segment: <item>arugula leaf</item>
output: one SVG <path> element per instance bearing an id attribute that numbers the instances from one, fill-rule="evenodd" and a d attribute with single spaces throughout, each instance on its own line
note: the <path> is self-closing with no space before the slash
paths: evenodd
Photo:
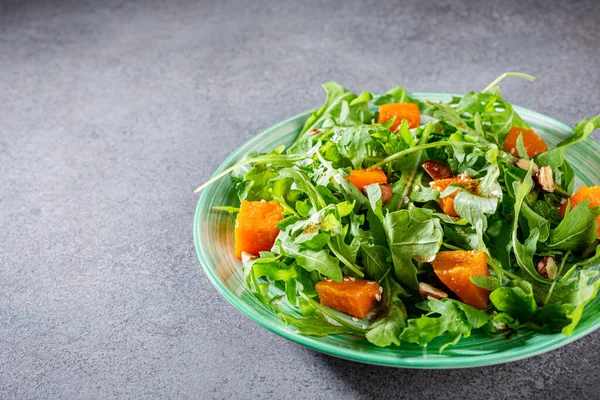
<path id="1" fill-rule="evenodd" d="M 576 124 L 572 135 L 558 144 L 555 148 L 539 155 L 534 158 L 537 165 L 542 166 L 550 165 L 553 170 L 560 168 L 565 162 L 566 151 L 573 145 L 582 141 L 591 135 L 594 130 L 600 128 L 600 115 L 599 115 L 592 118 L 583 120 Z"/>
<path id="2" fill-rule="evenodd" d="M 431 312 L 430 314 L 419 318 L 408 320 L 408 327 L 401 333 L 400 340 L 424 346 L 437 337 L 442 335 L 448 331 L 449 337 L 445 344 L 440 348 L 440 353 L 449 345 L 455 344 L 462 337 L 466 337 L 470 336 L 472 329 L 477 329 L 485 325 L 490 318 L 483 312 L 458 301 L 450 299 L 445 299 L 441 300 L 429 300 L 427 304 Z M 433 314 L 440 314 L 436 317 L 429 316 Z"/>
<path id="3" fill-rule="evenodd" d="M 568 207 L 564 218 L 558 226 L 550 231 L 549 239 L 547 245 L 549 249 L 580 251 L 585 249 L 597 239 L 596 231 L 598 227 L 596 219 L 600 214 L 600 207 L 589 208 L 590 201 L 586 200 L 571 209 Z"/>
<path id="4" fill-rule="evenodd" d="M 410 98 L 407 93 L 405 89 L 401 86 L 395 86 L 383 95 L 378 98 L 374 103 L 376 105 L 395 103 L 409 102 Z"/>
<path id="5" fill-rule="evenodd" d="M 350 127 L 349 128 L 337 127 L 333 128 L 334 135 L 331 140 L 335 143 L 339 153 L 351 161 L 354 169 L 361 169 L 363 165 L 363 159 L 367 156 L 369 149 L 369 145 L 374 142 L 370 134 L 373 129 L 371 126 L 361 125 L 362 126 Z"/>
<path id="6" fill-rule="evenodd" d="M 563 328 L 563 333 L 567 336 L 571 334 L 579 322 L 585 307 L 589 302 L 595 298 L 600 287 L 600 281 L 598 278 L 598 271 L 580 271 L 576 290 L 573 290 L 567 302 L 575 308 L 565 315 L 571 319 L 571 323 Z"/>
<path id="7" fill-rule="evenodd" d="M 499 261 L 504 269 L 509 269 L 511 265 L 512 232 L 511 226 L 503 219 L 499 219 L 490 221 L 486 234 L 490 238 L 485 242 L 490 253 L 493 258 Z"/>
<path id="8" fill-rule="evenodd" d="M 497 277 L 491 276 L 472 276 L 469 280 L 479 287 L 492 291 L 497 290 L 500 286 L 500 281 Z"/>
<path id="9" fill-rule="evenodd" d="M 490 294 L 490 300 L 497 309 L 505 312 L 519 320 L 522 323 L 527 321 L 534 315 L 538 308 L 534 298 L 532 286 L 529 282 L 522 280 L 512 280 L 507 286 L 496 289 Z"/>
<path id="10" fill-rule="evenodd" d="M 343 277 L 338 258 L 330 256 L 326 250 L 313 251 L 315 250 L 302 249 L 300 245 L 294 242 L 292 238 L 285 232 L 281 231 L 277 238 L 272 251 L 279 254 L 294 258 L 298 264 L 308 271 L 317 271 L 321 274 L 337 282 L 341 282 Z"/>
<path id="11" fill-rule="evenodd" d="M 530 208 L 526 202 L 523 202 L 521 212 L 527 223 L 530 232 L 536 229 L 539 231 L 539 235 L 538 240 L 541 242 L 545 242 L 548 238 L 550 234 L 550 226 L 549 221 L 538 214 Z"/>
<path id="12" fill-rule="evenodd" d="M 262 164 L 255 164 L 249 171 L 245 173 L 243 182 L 238 187 L 238 195 L 241 200 L 255 201 L 258 200 L 269 200 L 272 198 L 270 190 L 273 184 L 270 180 L 278 176 L 277 172 L 271 170 L 266 166 Z"/>
<path id="13" fill-rule="evenodd" d="M 531 177 L 531 168 L 522 183 L 515 181 L 512 185 L 515 196 L 513 228 L 512 233 L 512 243 L 515 255 L 518 265 L 536 281 L 545 284 L 549 284 L 549 281 L 540 277 L 533 263 L 533 257 L 537 249 L 537 244 L 540 233 L 539 229 L 535 228 L 530 233 L 524 244 L 519 241 L 518 236 L 518 230 L 519 226 L 518 222 L 521 209 L 524 203 L 524 199 L 533 187 L 533 181 Z"/>
<path id="14" fill-rule="evenodd" d="M 405 199 L 409 198 L 414 190 L 415 185 L 421 180 L 422 172 L 419 168 L 423 160 L 423 151 L 419 151 L 406 156 L 400 164 L 395 166 L 396 170 L 401 173 L 401 177 L 396 183 L 392 184 L 392 189 L 393 195 L 391 200 L 386 205 L 386 209 L 394 211 L 400 209 L 405 205 Z M 428 123 L 423 130 L 418 145 L 421 145 L 426 143 L 431 133 L 432 127 L 431 123 Z M 401 126 L 400 130 L 407 129 L 406 119 Z"/>
<path id="15" fill-rule="evenodd" d="M 443 232 L 438 219 L 419 219 L 414 206 L 408 210 L 402 210 L 390 213 L 385 216 L 383 224 L 388 240 L 389 247 L 392 253 L 392 257 L 396 275 L 400 283 L 413 290 L 418 290 L 418 282 L 416 276 L 416 269 L 412 260 L 415 259 L 421 262 L 429 262 L 434 259 L 442 244 Z"/>
<path id="16" fill-rule="evenodd" d="M 381 281 L 389 272 L 392 267 L 391 260 L 392 259 L 391 252 L 387 246 L 387 238 L 380 223 L 381 231 L 374 230 L 372 225 L 370 230 L 364 231 L 361 228 L 355 237 L 360 245 L 360 252 L 363 265 L 365 269 L 366 275 L 377 281 Z"/>
<path id="17" fill-rule="evenodd" d="M 371 209 L 376 216 L 383 222 L 382 200 L 381 201 L 382 193 L 381 189 L 379 184 L 372 184 L 364 187 L 366 191 L 369 202 Z"/>
<path id="18" fill-rule="evenodd" d="M 364 92 L 359 96 L 344 88 L 335 82 L 330 81 L 322 85 L 327 94 L 326 102 L 317 110 L 313 112 L 306 122 L 301 132 L 290 149 L 298 148 L 297 144 L 304 142 L 310 137 L 310 130 L 317 128 L 325 128 L 335 126 L 352 126 L 370 122 L 373 117 L 372 113 L 369 111 L 368 104 L 373 98 L 372 94 L 368 92 Z"/>
<path id="19" fill-rule="evenodd" d="M 389 346 L 393 344 L 400 346 L 400 336 L 402 332 L 406 327 L 407 313 L 406 309 L 398 296 L 407 294 L 393 279 L 388 277 L 383 284 L 384 286 L 384 296 L 383 303 L 385 306 L 384 316 L 374 322 L 369 330 L 366 334 L 366 338 L 372 343 L 378 346 L 383 347 Z"/>

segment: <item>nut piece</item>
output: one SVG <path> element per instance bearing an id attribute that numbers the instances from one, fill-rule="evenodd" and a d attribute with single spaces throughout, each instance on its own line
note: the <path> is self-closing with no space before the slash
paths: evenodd
<path id="1" fill-rule="evenodd" d="M 385 205 L 392 197 L 392 189 L 390 185 L 386 184 L 380 184 L 380 188 L 382 193 L 381 200 L 383 205 Z"/>
<path id="2" fill-rule="evenodd" d="M 243 263 L 250 262 L 258 258 L 252 254 L 242 250 L 241 257 Z"/>
<path id="3" fill-rule="evenodd" d="M 392 189 L 390 185 L 386 184 L 379 184 L 382 194 L 381 192 L 381 197 L 382 205 L 385 205 L 392 197 Z M 365 187 L 363 187 L 362 192 L 366 197 L 367 193 Z"/>
<path id="4" fill-rule="evenodd" d="M 555 258 L 554 256 L 547 256 L 538 262 L 537 266 L 537 270 L 540 275 L 545 278 L 548 278 L 552 280 L 556 279 L 558 273 L 558 269 Z"/>
<path id="5" fill-rule="evenodd" d="M 553 193 L 555 188 L 553 177 L 553 172 L 550 166 L 541 167 L 535 177 L 536 182 L 541 189 L 549 193 Z"/>
<path id="6" fill-rule="evenodd" d="M 419 285 L 419 294 L 420 294 L 422 298 L 426 299 L 429 297 L 440 300 L 448 297 L 448 294 L 426 283 L 420 282 Z"/>
<path id="7" fill-rule="evenodd" d="M 522 158 L 521 158 L 516 161 L 516 166 L 524 170 L 528 171 L 530 167 L 531 164 L 533 164 L 532 170 L 532 174 L 535 175 L 539 172 L 539 168 L 533 161 Z"/>
<path id="8" fill-rule="evenodd" d="M 447 179 L 453 177 L 452 169 L 447 165 L 438 161 L 428 160 L 422 164 L 422 166 L 432 179 L 437 180 L 443 179 Z"/>

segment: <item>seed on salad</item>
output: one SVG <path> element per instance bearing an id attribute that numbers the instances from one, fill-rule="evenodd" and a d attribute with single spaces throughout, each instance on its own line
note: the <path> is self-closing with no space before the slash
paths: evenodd
<path id="1" fill-rule="evenodd" d="M 354 322 L 358 322 L 360 320 L 358 318 L 354 317 L 352 317 L 352 319 Z"/>
<path id="2" fill-rule="evenodd" d="M 381 301 L 381 294 L 376 294 L 375 297 L 377 301 Z"/>
<path id="3" fill-rule="evenodd" d="M 351 281 L 355 281 L 355 278 L 353 277 L 349 277 L 350 282 Z"/>

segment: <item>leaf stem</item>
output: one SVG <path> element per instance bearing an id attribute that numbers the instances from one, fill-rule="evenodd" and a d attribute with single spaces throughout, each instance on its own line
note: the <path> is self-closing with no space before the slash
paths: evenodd
<path id="1" fill-rule="evenodd" d="M 464 251 L 464 249 L 460 248 L 460 247 L 449 244 L 445 242 L 442 242 L 442 246 L 452 250 L 457 250 Z"/>
<path id="2" fill-rule="evenodd" d="M 454 143 L 441 141 L 416 146 L 406 149 L 391 155 L 368 168 L 368 170 L 376 169 L 392 161 L 407 155 L 427 149 L 446 146 L 450 146 Z M 427 134 L 428 136 L 432 126 L 431 121 L 426 125 L 425 131 L 423 135 Z M 476 144 L 468 142 L 460 142 L 467 145 L 471 145 L 475 146 Z"/>
<path id="3" fill-rule="evenodd" d="M 291 162 L 298 161 L 308 158 L 308 156 L 304 155 L 294 155 L 296 156 L 284 155 L 277 156 L 269 155 L 264 155 L 266 156 L 261 156 L 244 160 L 239 162 L 223 171 L 210 179 L 195 190 L 194 193 L 197 193 L 201 191 L 205 188 L 218 180 L 241 166 L 253 163 L 270 162 L 282 162 L 287 161 Z"/>
<path id="4" fill-rule="evenodd" d="M 364 273 L 355 267 L 353 263 L 346 259 L 335 247 L 330 241 L 327 245 L 336 256 L 337 258 L 341 260 L 343 264 L 355 273 L 360 277 L 364 277 Z"/>
<path id="5" fill-rule="evenodd" d="M 488 91 L 493 87 L 503 80 L 508 77 L 517 77 L 526 79 L 532 82 L 533 82 L 537 79 L 536 78 L 530 75 L 524 73 L 514 72 L 506 72 L 502 74 L 489 84 L 486 88 L 481 91 L 481 93 L 484 93 Z"/>

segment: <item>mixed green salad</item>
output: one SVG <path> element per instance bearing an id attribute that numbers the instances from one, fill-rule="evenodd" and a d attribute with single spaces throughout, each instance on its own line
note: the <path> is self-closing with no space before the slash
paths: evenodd
<path id="1" fill-rule="evenodd" d="M 600 115 L 575 125 L 572 135 L 552 149 L 530 157 L 524 137 L 520 134 L 513 149 L 505 150 L 505 139 L 514 128 L 531 129 L 510 104 L 504 100 L 497 84 L 508 75 L 532 78 L 524 74 L 505 73 L 481 92 L 469 92 L 446 103 L 416 100 L 400 85 L 378 97 L 369 92 L 354 93 L 331 81 L 323 85 L 328 97 L 322 107 L 312 112 L 293 145 L 279 147 L 266 154 L 250 154 L 248 158 L 213 178 L 199 189 L 230 173 L 240 201 L 271 201 L 281 205 L 282 217 L 277 225 L 278 233 L 271 248 L 256 254 L 243 253 L 243 271 L 248 289 L 286 323 L 304 335 L 359 334 L 378 347 L 414 343 L 424 346 L 438 337 L 443 337 L 442 350 L 479 329 L 491 334 L 512 334 L 523 329 L 571 334 L 581 318 L 584 307 L 596 296 L 600 283 L 597 270 L 600 254 L 597 229 L 600 208 L 592 197 L 575 203 L 570 200 L 575 188 L 575 172 L 566 160 L 568 148 L 588 137 L 600 124 Z M 467 304 L 441 281 L 431 265 L 439 252 L 464 250 L 483 252 L 489 273 L 469 278 L 472 284 L 488 292 L 489 305 L 476 308 Z M 364 319 L 352 318 L 321 304 L 315 285 L 320 281 L 338 282 L 344 279 L 376 281 L 383 289 L 374 308 Z M 421 125 L 411 128 L 407 120 L 378 122 L 378 108 L 384 104 L 413 103 L 420 109 Z M 432 189 L 436 172 L 423 168 L 425 162 L 450 170 L 454 177 L 467 176 L 474 183 L 466 186 L 455 181 L 443 190 Z M 381 169 L 387 178 L 387 185 L 369 184 L 360 189 L 348 179 L 352 171 L 370 171 Z M 444 211 L 441 200 L 452 196 L 455 215 Z M 239 204 L 227 204 L 217 209 L 236 213 Z"/>

